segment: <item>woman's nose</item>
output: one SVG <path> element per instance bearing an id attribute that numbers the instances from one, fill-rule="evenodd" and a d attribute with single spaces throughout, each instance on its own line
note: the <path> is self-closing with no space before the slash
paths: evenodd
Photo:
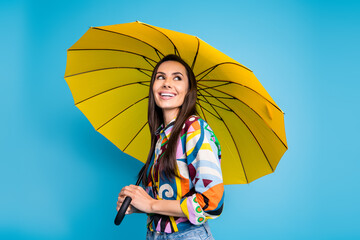
<path id="1" fill-rule="evenodd" d="M 171 80 L 169 79 L 165 79 L 163 83 L 163 88 L 171 88 Z"/>

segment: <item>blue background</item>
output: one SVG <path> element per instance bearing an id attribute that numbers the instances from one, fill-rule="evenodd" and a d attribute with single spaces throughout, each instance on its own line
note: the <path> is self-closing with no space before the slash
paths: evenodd
<path id="1" fill-rule="evenodd" d="M 125 185 L 134 183 L 136 173 L 143 164 L 123 153 L 97 132 L 75 106 L 69 89 L 63 78 L 66 64 L 66 51 L 91 27 L 136 21 L 191 34 L 199 37 L 251 69 L 284 112 L 289 149 L 280 162 L 275 172 L 250 184 L 226 186 L 226 199 L 224 211 L 220 218 L 209 222 L 216 239 L 350 239 L 360 238 L 359 221 L 360 208 L 359 175 L 359 99 L 358 95 L 359 79 L 360 1 L 243 1 L 121 1 L 117 0 L 91 1 L 1 1 L 0 8 L 1 37 L 0 42 L 1 93 L 0 182 L 0 239 L 128 239 L 145 239 L 146 215 L 128 215 L 120 227 L 113 225 L 118 191 Z"/>

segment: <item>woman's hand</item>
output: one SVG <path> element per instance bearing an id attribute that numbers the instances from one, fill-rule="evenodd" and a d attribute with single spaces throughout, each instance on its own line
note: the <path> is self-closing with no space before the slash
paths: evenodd
<path id="1" fill-rule="evenodd" d="M 152 205 L 156 200 L 149 196 L 142 187 L 134 185 L 130 185 L 124 187 L 119 194 L 118 200 L 117 203 L 117 210 L 118 212 L 126 196 L 128 196 L 132 198 L 132 200 L 125 214 L 138 213 L 143 212 L 147 213 L 151 213 L 152 209 Z"/>
<path id="2" fill-rule="evenodd" d="M 119 211 L 122 204 L 126 197 L 125 195 L 119 195 L 122 193 L 119 193 L 117 204 L 116 210 Z M 137 213 L 141 213 L 141 211 L 140 211 L 134 207 L 130 204 L 128 207 L 128 208 L 125 213 L 126 215 L 128 214 Z"/>

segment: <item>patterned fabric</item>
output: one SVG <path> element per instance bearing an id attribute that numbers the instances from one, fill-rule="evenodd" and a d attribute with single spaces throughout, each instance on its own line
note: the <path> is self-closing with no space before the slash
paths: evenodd
<path id="1" fill-rule="evenodd" d="M 155 149 L 154 154 L 148 169 L 147 176 L 150 183 L 145 188 L 146 192 L 153 198 L 161 200 L 180 200 L 180 205 L 182 210 L 186 217 L 176 217 L 153 214 L 148 214 L 148 229 L 151 231 L 170 233 L 187 229 L 193 225 L 199 225 L 204 223 L 209 219 L 213 219 L 219 216 L 222 212 L 224 197 L 224 189 L 220 164 L 221 156 L 220 145 L 214 133 L 206 122 L 202 119 L 196 116 L 192 116 L 185 122 L 179 138 L 176 155 L 177 161 L 177 172 L 180 178 L 168 179 L 164 174 L 159 172 L 159 165 L 167 145 L 175 119 L 165 127 L 161 126 L 157 132 L 158 140 Z"/>

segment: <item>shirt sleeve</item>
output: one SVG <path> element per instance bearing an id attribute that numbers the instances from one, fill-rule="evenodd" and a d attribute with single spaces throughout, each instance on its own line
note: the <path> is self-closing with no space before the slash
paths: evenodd
<path id="1" fill-rule="evenodd" d="M 192 184 L 192 187 L 189 194 L 188 194 L 180 200 L 180 205 L 183 212 L 192 224 L 197 225 L 203 224 L 207 220 L 217 218 L 221 213 L 223 208 L 224 194 L 224 190 L 223 181 L 220 163 L 221 159 L 221 154 L 220 145 L 214 133 L 206 122 L 202 119 L 198 119 L 192 123 L 188 129 L 186 136 L 186 148 L 187 162 L 189 173 L 189 180 Z"/>

